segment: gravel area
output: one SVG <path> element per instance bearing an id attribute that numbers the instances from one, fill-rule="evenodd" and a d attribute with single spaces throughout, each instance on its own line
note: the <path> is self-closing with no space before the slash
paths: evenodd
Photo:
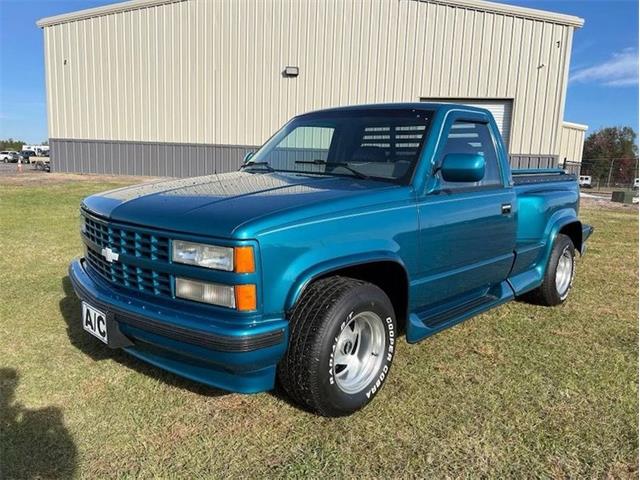
<path id="1" fill-rule="evenodd" d="M 11 185 L 33 185 L 46 182 L 48 184 L 64 183 L 82 181 L 93 181 L 114 182 L 126 184 L 132 184 L 145 182 L 158 179 L 158 177 L 128 176 L 97 175 L 93 174 L 52 173 L 40 170 L 36 170 L 34 164 L 30 164 L 22 165 L 22 171 L 18 171 L 18 164 L 14 163 L 0 163 L 0 184 Z"/>

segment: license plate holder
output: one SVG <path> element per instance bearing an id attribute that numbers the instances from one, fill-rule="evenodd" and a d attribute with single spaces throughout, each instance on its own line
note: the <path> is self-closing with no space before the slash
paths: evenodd
<path id="1" fill-rule="evenodd" d="M 85 330 L 103 342 L 108 345 L 108 329 L 107 314 L 104 312 L 83 301 L 82 304 L 82 325 Z"/>

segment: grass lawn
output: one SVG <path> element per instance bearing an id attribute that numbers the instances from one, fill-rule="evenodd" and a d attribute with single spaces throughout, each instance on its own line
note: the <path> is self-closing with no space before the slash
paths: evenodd
<path id="1" fill-rule="evenodd" d="M 66 278 L 68 262 L 81 252 L 77 221 L 80 198 L 116 185 L 93 180 L 42 185 L 0 185 L 0 414 L 2 418 L 0 478 L 129 477 L 377 477 L 638 477 L 638 210 L 584 208 L 582 218 L 596 227 L 587 256 L 579 262 L 574 291 L 565 305 L 558 308 L 546 308 L 513 302 L 413 346 L 401 340 L 390 379 L 373 404 L 351 418 L 326 419 L 301 411 L 277 392 L 248 396 L 224 393 L 181 379 L 109 349 L 80 329 L 79 305 Z"/>

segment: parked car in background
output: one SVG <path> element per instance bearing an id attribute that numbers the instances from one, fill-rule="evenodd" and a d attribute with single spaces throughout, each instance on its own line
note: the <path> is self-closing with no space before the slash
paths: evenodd
<path id="1" fill-rule="evenodd" d="M 411 344 L 522 295 L 547 307 L 564 303 L 572 288 L 578 253 L 583 253 L 592 229 L 577 218 L 580 196 L 576 177 L 560 169 L 511 171 L 507 151 L 490 111 L 456 104 L 421 103 L 377 105 L 328 109 L 297 116 L 279 131 L 236 172 L 136 186 L 90 196 L 81 205 L 81 233 L 86 255 L 70 263 L 69 278 L 82 302 L 77 324 L 111 348 L 121 348 L 138 358 L 175 373 L 218 388 L 247 393 L 273 389 L 276 378 L 293 400 L 324 416 L 348 415 L 367 404 L 381 389 L 389 375 L 401 331 Z M 426 387 L 415 395 L 430 395 Z"/>
<path id="2" fill-rule="evenodd" d="M 582 188 L 592 188 L 592 177 L 590 176 L 579 176 L 579 186 Z"/>
<path id="3" fill-rule="evenodd" d="M 31 163 L 31 157 L 34 157 L 36 154 L 36 152 L 32 150 L 24 150 L 19 153 L 20 160 L 23 164 L 27 164 Z"/>
<path id="4" fill-rule="evenodd" d="M 14 151 L 1 151 L 0 154 L 0 161 L 4 162 L 5 163 L 14 163 L 18 161 L 19 157 L 19 156 L 18 152 Z"/>
<path id="5" fill-rule="evenodd" d="M 633 187 L 634 190 L 638 190 L 640 186 L 640 178 L 635 178 L 634 182 Z"/>
<path id="6" fill-rule="evenodd" d="M 34 151 L 36 156 L 48 156 L 50 147 L 47 145 L 24 145 L 22 148 L 23 151 Z"/>

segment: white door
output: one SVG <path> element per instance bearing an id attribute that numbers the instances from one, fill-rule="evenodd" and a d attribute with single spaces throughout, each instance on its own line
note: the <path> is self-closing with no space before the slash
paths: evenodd
<path id="1" fill-rule="evenodd" d="M 504 99 L 503 100 L 487 99 L 458 99 L 424 98 L 420 101 L 442 103 L 455 103 L 488 109 L 494 117 L 499 130 L 503 138 L 508 152 L 509 148 L 509 139 L 510 135 L 513 101 Z"/>

